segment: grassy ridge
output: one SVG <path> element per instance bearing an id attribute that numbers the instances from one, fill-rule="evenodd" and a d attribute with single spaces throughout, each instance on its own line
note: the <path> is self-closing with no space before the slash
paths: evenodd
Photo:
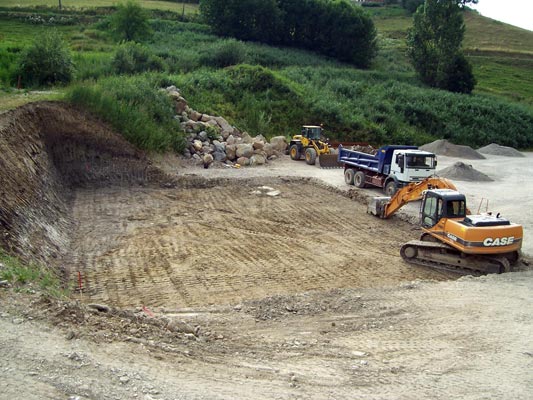
<path id="1" fill-rule="evenodd" d="M 184 9 L 186 14 L 194 14 L 198 12 L 198 5 L 196 4 L 174 2 L 172 1 L 142 0 L 138 0 L 142 7 L 148 9 L 167 10 L 181 13 Z M 109 7 L 114 6 L 121 1 L 113 0 L 62 0 L 62 4 L 63 8 L 72 9 L 76 9 L 104 7 Z M 40 7 L 38 6 L 54 7 L 58 6 L 58 0 L 2 0 L 1 6 L 6 8 L 23 7 Z"/>
<path id="2" fill-rule="evenodd" d="M 116 76 L 112 61 L 117 47 L 106 32 L 106 25 L 100 16 L 100 22 L 57 27 L 68 39 L 77 67 L 76 84 L 67 93 L 70 100 L 84 105 L 110 122 L 135 144 L 152 150 L 181 149 L 182 141 L 165 103 L 159 98 L 158 87 L 175 84 L 179 87 L 191 106 L 201 112 L 223 115 L 232 123 L 253 134 L 261 133 L 265 135 L 293 134 L 302 123 L 324 123 L 331 137 L 365 141 L 375 144 L 395 143 L 418 144 L 445 137 L 459 144 L 479 146 L 493 142 L 520 148 L 533 148 L 531 67 L 527 40 L 533 33 L 525 31 L 505 53 L 479 47 L 469 53 L 479 81 L 478 95 L 464 96 L 423 88 L 417 81 L 405 55 L 405 34 L 412 21 L 399 7 L 373 9 L 380 36 L 380 52 L 373 68 L 368 71 L 362 71 L 312 53 L 214 37 L 206 26 L 191 22 L 180 22 L 177 14 L 159 14 L 150 21 L 155 35 L 146 46 L 148 53 L 161 60 L 164 71 L 158 75 Z M 50 27 L 37 26 L 18 20 L 9 22 L 7 28 L 0 24 L 0 33 L 7 41 L 0 43 L 0 54 L 7 55 L 0 60 L 0 80 L 6 86 L 14 82 L 6 82 L 18 50 L 30 41 L 32 35 Z M 475 15 L 472 21 L 482 29 L 484 18 Z"/>

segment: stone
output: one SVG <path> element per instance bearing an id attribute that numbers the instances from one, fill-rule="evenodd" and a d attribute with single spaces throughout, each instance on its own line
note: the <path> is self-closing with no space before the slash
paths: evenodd
<path id="1" fill-rule="evenodd" d="M 215 151 L 212 155 L 215 161 L 217 161 L 222 162 L 226 160 L 227 156 L 225 152 L 221 151 Z"/>
<path id="2" fill-rule="evenodd" d="M 213 119 L 213 117 L 206 114 L 202 114 L 201 119 L 199 119 L 203 122 L 207 122 L 206 123 L 211 120 Z"/>
<path id="3" fill-rule="evenodd" d="M 202 114 L 194 110 L 192 110 L 189 114 L 189 118 L 194 121 L 197 122 L 201 120 Z"/>
<path id="4" fill-rule="evenodd" d="M 236 154 L 237 157 L 244 157 L 249 158 L 253 155 L 254 151 L 253 146 L 250 144 L 243 143 L 245 144 L 241 144 L 237 145 Z"/>
<path id="5" fill-rule="evenodd" d="M 240 157 L 236 159 L 237 164 L 238 164 L 242 166 L 246 166 L 249 165 L 250 161 L 249 158 L 245 157 Z"/>
<path id="6" fill-rule="evenodd" d="M 205 167 L 205 165 L 210 165 L 214 160 L 213 156 L 210 154 L 205 154 L 202 159 Z"/>
<path id="7" fill-rule="evenodd" d="M 192 144 L 193 144 L 193 146 L 194 150 L 199 151 L 202 149 L 203 145 L 203 143 L 199 140 L 194 140 Z"/>
<path id="8" fill-rule="evenodd" d="M 228 145 L 232 145 L 236 143 L 236 139 L 232 134 L 230 135 L 226 138 L 226 144 Z"/>
<path id="9" fill-rule="evenodd" d="M 222 130 L 223 131 L 227 131 L 231 133 L 233 132 L 233 128 L 224 118 L 219 116 L 220 117 L 214 117 L 213 119 L 215 120 Z"/>
<path id="10" fill-rule="evenodd" d="M 251 144 L 253 143 L 253 140 L 251 136 L 246 132 L 244 133 L 243 133 L 241 137 L 242 139 L 242 143 Z"/>
<path id="11" fill-rule="evenodd" d="M 267 157 L 267 158 L 272 156 L 275 154 L 275 150 L 272 144 L 269 143 L 265 143 L 262 149 L 265 153 Z"/>
<path id="12" fill-rule="evenodd" d="M 199 132 L 197 136 L 199 140 L 204 141 L 208 138 L 208 135 L 206 131 L 204 130 L 200 132 Z"/>
<path id="13" fill-rule="evenodd" d="M 236 157 L 236 150 L 237 146 L 234 144 L 229 144 L 231 145 L 226 145 L 225 151 L 226 153 L 227 159 L 232 160 L 234 160 Z"/>
<path id="14" fill-rule="evenodd" d="M 263 165 L 266 163 L 266 159 L 263 155 L 259 154 L 254 154 L 254 155 L 250 157 L 250 165 Z"/>
<path id="15" fill-rule="evenodd" d="M 262 150 L 264 147 L 265 143 L 261 141 L 254 141 L 252 145 L 255 150 Z"/>
<path id="16" fill-rule="evenodd" d="M 279 152 L 281 153 L 285 152 L 286 149 L 288 145 L 286 138 L 283 136 L 278 136 L 271 138 L 270 143 L 273 147 L 274 150 Z"/>
<path id="17" fill-rule="evenodd" d="M 185 100 L 181 100 L 179 99 L 175 101 L 175 110 L 176 114 L 181 115 L 183 116 L 183 112 L 184 113 L 187 106 L 187 102 Z"/>

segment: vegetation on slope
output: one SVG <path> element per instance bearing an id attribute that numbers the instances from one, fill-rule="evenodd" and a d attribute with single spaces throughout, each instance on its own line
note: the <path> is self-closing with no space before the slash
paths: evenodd
<path id="1" fill-rule="evenodd" d="M 376 145 L 388 143 L 421 144 L 439 138 L 446 138 L 456 143 L 479 146 L 493 142 L 520 148 L 533 148 L 533 127 L 531 61 L 528 51 L 533 53 L 533 33 L 525 31 L 505 52 L 481 43 L 490 32 L 482 32 L 484 18 L 468 13 L 465 51 L 474 66 L 474 72 L 479 83 L 474 95 L 451 94 L 423 87 L 418 83 L 405 55 L 406 30 L 413 20 L 399 7 L 371 9 L 379 35 L 380 50 L 371 70 L 360 70 L 310 52 L 222 38 L 212 34 L 209 28 L 196 19 L 176 13 L 158 11 L 151 14 L 150 25 L 153 36 L 141 46 L 121 45 L 112 38 L 108 16 L 114 9 L 67 11 L 81 20 L 89 15 L 93 20 L 55 27 L 70 45 L 76 67 L 75 84 L 68 90 L 68 99 L 86 106 L 109 121 L 136 145 L 154 150 L 181 149 L 182 143 L 177 124 L 171 120 L 172 111 L 157 89 L 172 84 L 178 86 L 193 108 L 206 113 L 224 115 L 230 122 L 251 133 L 268 135 L 293 134 L 302 123 L 324 123 L 330 137 L 366 141 Z M 49 24 L 34 24 L 23 18 L 9 16 L 13 11 L 0 11 L 0 33 L 3 39 L 0 45 L 0 79 L 6 93 L 0 103 L 11 101 L 10 88 L 17 84 L 17 77 L 13 75 L 13 65 L 34 36 L 50 28 Z M 29 9 L 32 15 L 39 15 L 39 9 Z M 160 72 L 145 74 L 146 68 Z M 142 60 L 156 60 L 143 65 Z"/>

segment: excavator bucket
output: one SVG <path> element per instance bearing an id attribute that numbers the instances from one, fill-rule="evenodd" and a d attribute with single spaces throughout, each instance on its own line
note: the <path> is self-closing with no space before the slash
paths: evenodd
<path id="1" fill-rule="evenodd" d="M 331 154 L 321 154 L 319 157 L 319 163 L 321 168 L 342 168 L 344 167 L 343 163 L 338 162 L 338 156 L 335 152 Z"/>

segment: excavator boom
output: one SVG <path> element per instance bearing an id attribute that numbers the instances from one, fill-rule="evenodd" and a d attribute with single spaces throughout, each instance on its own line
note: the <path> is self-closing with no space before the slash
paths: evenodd
<path id="1" fill-rule="evenodd" d="M 369 205 L 368 210 L 371 214 L 378 216 L 381 218 L 389 218 L 402 207 L 407 203 L 419 200 L 422 198 L 424 191 L 432 189 L 448 189 L 457 190 L 454 184 L 449 180 L 445 178 L 435 177 L 430 177 L 418 182 L 409 184 L 400 189 L 391 197 L 374 197 Z"/>

